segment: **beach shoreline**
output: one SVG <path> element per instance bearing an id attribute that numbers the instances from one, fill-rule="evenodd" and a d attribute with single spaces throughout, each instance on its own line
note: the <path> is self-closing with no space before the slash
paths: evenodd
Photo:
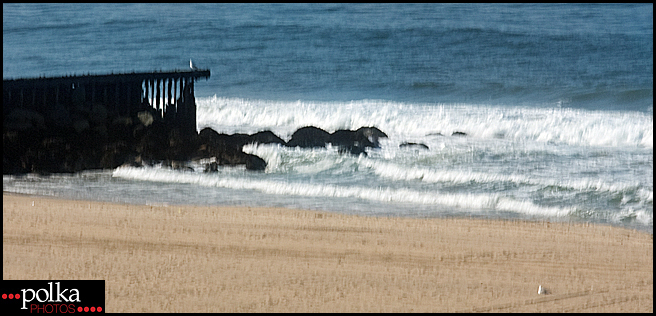
<path id="1" fill-rule="evenodd" d="M 527 312 L 653 312 L 653 234 L 605 225 L 452 218 L 417 219 L 394 217 L 370 217 L 278 208 L 215 206 L 151 206 L 63 199 L 3 192 L 3 279 L 103 279 L 106 283 L 106 312 L 476 312 L 480 311 Z M 539 285 L 549 290 L 549 295 L 538 295 Z"/>

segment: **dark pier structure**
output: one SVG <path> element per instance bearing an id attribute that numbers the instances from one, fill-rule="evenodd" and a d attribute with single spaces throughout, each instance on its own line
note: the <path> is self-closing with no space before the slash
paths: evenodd
<path id="1" fill-rule="evenodd" d="M 214 157 L 217 165 L 233 165 L 246 164 L 247 169 L 262 170 L 266 163 L 258 157 L 242 152 L 243 141 L 237 142 L 209 130 L 201 135 L 196 131 L 196 106 L 194 92 L 194 84 L 197 80 L 210 78 L 210 70 L 193 69 L 182 71 L 113 74 L 3 80 L 3 174 L 47 173 L 70 173 L 91 169 L 112 169 L 125 164 L 138 166 L 162 163 L 171 167 L 184 168 L 187 161 Z"/>
<path id="2" fill-rule="evenodd" d="M 203 161 L 205 172 L 218 172 L 218 166 L 231 166 L 244 165 L 247 170 L 261 171 L 266 169 L 266 161 L 257 156 L 243 152 L 243 146 L 247 144 L 279 144 L 284 146 L 310 148 L 324 147 L 329 143 L 340 148 L 338 152 L 356 155 L 366 154 L 365 148 L 378 148 L 378 138 L 388 136 L 374 127 L 362 127 L 357 130 L 340 130 L 330 133 L 312 126 L 298 128 L 288 143 L 270 131 L 261 131 L 251 135 L 237 133 L 230 135 L 219 133 L 208 127 L 197 133 L 194 83 L 198 79 L 210 77 L 210 70 L 191 69 L 183 71 L 76 76 L 3 80 L 3 174 L 19 175 L 29 173 L 47 174 L 52 173 L 72 173 L 92 169 L 112 169 L 126 165 L 134 167 L 160 165 L 183 171 L 196 171 L 187 164 L 191 161 Z"/>
<path id="3" fill-rule="evenodd" d="M 196 131 L 196 109 L 194 91 L 194 82 L 200 78 L 210 78 L 210 70 L 183 71 L 75 76 L 3 80 L 3 114 L 5 118 L 17 109 L 22 109 L 40 114 L 47 121 L 51 121 L 56 126 L 64 126 L 73 112 L 93 111 L 95 106 L 98 112 L 107 112 L 116 117 L 136 117 L 138 112 L 151 109 L 168 124 L 175 126 L 186 132 Z M 23 122 L 8 122 L 15 125 Z"/>

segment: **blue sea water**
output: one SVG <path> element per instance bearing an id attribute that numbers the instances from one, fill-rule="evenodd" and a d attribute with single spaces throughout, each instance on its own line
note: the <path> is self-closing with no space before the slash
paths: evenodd
<path id="1" fill-rule="evenodd" d="M 302 149 L 268 145 L 246 146 L 244 150 L 264 158 L 269 165 L 264 173 L 248 172 L 242 168 L 222 168 L 218 174 L 203 174 L 201 162 L 191 163 L 197 172 L 179 172 L 160 167 L 91 171 L 73 175 L 3 177 L 3 191 L 137 203 L 270 205 L 380 216 L 465 216 L 595 222 L 653 231 L 653 4 L 3 4 L 3 79 L 74 74 L 184 69 L 191 58 L 198 67 L 211 69 L 211 79 L 196 83 L 198 128 L 211 127 L 222 133 L 250 133 L 268 129 L 287 140 L 299 128 L 310 124 L 330 131 L 376 126 L 391 136 L 365 157 L 341 156 L 336 148 Z M 398 147 L 403 142 L 425 143 L 429 149 Z M 455 130 L 467 133 L 467 137 L 450 137 Z"/>

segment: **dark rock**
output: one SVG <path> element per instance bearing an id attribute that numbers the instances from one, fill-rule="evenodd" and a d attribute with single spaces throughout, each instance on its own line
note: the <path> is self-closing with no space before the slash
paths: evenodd
<path id="1" fill-rule="evenodd" d="M 108 137 L 108 143 L 120 141 L 124 141 L 127 145 L 132 145 L 134 138 L 134 134 L 132 126 L 132 119 L 128 117 L 127 118 L 117 118 L 112 121 L 109 126 L 107 131 Z"/>
<path id="2" fill-rule="evenodd" d="M 445 136 L 439 132 L 435 132 L 433 133 L 426 134 L 426 136 Z"/>
<path id="3" fill-rule="evenodd" d="M 39 130 L 47 128 L 44 117 L 40 114 L 38 112 L 26 109 L 15 109 L 5 117 L 3 125 L 3 129 L 8 130 L 26 131 L 34 129 L 38 129 Z"/>
<path id="4" fill-rule="evenodd" d="M 224 140 L 228 145 L 237 147 L 241 149 L 246 144 L 250 143 L 250 135 L 239 133 L 235 133 L 235 134 L 223 136 L 225 140 Z"/>
<path id="5" fill-rule="evenodd" d="M 132 118 L 128 117 L 116 117 L 112 120 L 111 124 L 113 125 L 120 126 L 130 126 L 134 123 L 133 122 Z"/>
<path id="6" fill-rule="evenodd" d="M 314 148 L 321 147 L 325 147 L 325 144 L 329 142 L 330 134 L 324 130 L 311 126 L 305 127 L 299 129 L 292 134 L 292 137 L 288 143 L 287 141 L 287 146 L 291 147 Z"/>
<path id="7" fill-rule="evenodd" d="M 57 103 L 50 106 L 46 109 L 47 112 L 45 117 L 46 119 L 46 124 L 50 127 L 56 129 L 69 128 L 72 126 L 72 122 L 69 111 L 61 104 Z"/>
<path id="8" fill-rule="evenodd" d="M 210 163 L 205 165 L 204 171 L 205 173 L 218 172 L 218 165 L 216 162 L 212 162 Z"/>
<path id="9" fill-rule="evenodd" d="M 361 155 L 362 153 L 365 157 L 366 156 L 368 155 L 366 151 L 365 152 L 365 147 L 355 146 L 340 146 L 337 151 L 341 154 L 351 154 L 357 156 Z"/>
<path id="10" fill-rule="evenodd" d="M 130 161 L 134 156 L 130 151 L 127 145 L 124 141 L 120 141 L 113 143 L 111 143 L 105 146 L 103 155 L 100 162 L 101 167 L 105 169 L 113 169 L 126 163 Z"/>
<path id="11" fill-rule="evenodd" d="M 379 138 L 387 138 L 386 134 L 375 127 L 362 127 L 355 131 L 347 130 L 339 130 L 330 135 L 329 141 L 334 146 L 339 146 L 338 152 L 343 153 L 349 153 L 354 155 L 367 154 L 365 150 L 367 147 L 372 148 L 379 148 Z"/>
<path id="12" fill-rule="evenodd" d="M 219 134 L 214 130 L 211 128 L 207 127 L 202 129 L 199 133 L 199 137 L 202 141 L 207 142 L 212 142 L 219 138 Z"/>
<path id="13" fill-rule="evenodd" d="M 261 171 L 265 170 L 265 169 L 267 165 L 266 161 L 259 157 L 255 155 L 249 154 L 245 154 L 246 156 L 246 161 L 245 165 L 247 170 Z"/>
<path id="14" fill-rule="evenodd" d="M 215 157 L 219 165 L 228 165 L 233 166 L 246 163 L 245 154 L 239 148 L 228 146 L 223 146 L 221 147 L 211 147 L 210 152 L 210 156 L 206 158 Z"/>
<path id="15" fill-rule="evenodd" d="M 78 134 L 90 129 L 90 125 L 87 119 L 78 119 L 74 121 L 73 122 L 73 127 Z"/>
<path id="16" fill-rule="evenodd" d="M 172 160 L 167 160 L 169 159 L 162 161 L 162 166 L 168 167 L 174 170 L 183 171 L 194 171 L 194 169 L 190 167 L 188 167 L 184 161 Z"/>
<path id="17" fill-rule="evenodd" d="M 405 142 L 401 144 L 400 143 L 399 147 L 402 148 L 410 147 L 421 148 L 428 150 L 429 148 L 428 146 L 422 143 Z"/>
<path id="18" fill-rule="evenodd" d="M 210 128 L 204 128 L 199 134 L 199 138 L 203 144 L 211 143 L 217 145 L 222 145 L 241 148 L 242 147 L 250 142 L 251 136 L 246 134 L 236 133 L 231 135 L 225 134 L 221 134 L 217 132 Z"/>
<path id="19" fill-rule="evenodd" d="M 455 131 L 457 132 L 453 132 L 451 136 L 467 136 L 467 134 L 463 132 Z"/>
<path id="20" fill-rule="evenodd" d="M 264 170 L 267 164 L 262 158 L 242 152 L 243 145 L 250 142 L 273 143 L 285 143 L 281 139 L 269 131 L 257 133 L 253 135 L 237 134 L 229 135 L 219 134 L 210 129 L 204 129 L 200 135 L 194 132 L 183 132 L 160 119 L 146 120 L 147 126 L 142 123 L 132 124 L 137 119 L 127 118 L 116 119 L 113 113 L 105 113 L 106 109 L 96 106 L 95 110 L 85 112 L 84 108 L 74 111 L 72 121 L 80 122 L 77 131 L 73 125 L 64 128 L 44 127 L 39 115 L 28 110 L 15 112 L 14 117 L 24 123 L 10 130 L 5 127 L 3 134 L 3 174 L 17 174 L 33 172 L 42 174 L 55 173 L 71 173 L 92 169 L 113 169 L 122 165 L 141 166 L 163 162 L 175 170 L 194 171 L 183 162 L 191 160 L 195 155 L 204 158 L 216 157 L 216 165 L 245 165 L 248 170 Z M 96 115 L 90 127 L 88 117 L 91 112 Z"/>
<path id="21" fill-rule="evenodd" d="M 148 111 L 142 111 L 137 114 L 137 116 L 140 122 L 146 127 L 150 126 L 154 121 L 154 117 L 153 114 Z"/>
<path id="22" fill-rule="evenodd" d="M 135 149 L 141 155 L 143 159 L 162 159 L 169 147 L 169 134 L 165 125 L 161 122 L 155 121 L 153 124 L 146 128 L 146 131 L 143 137 L 142 136 Z"/>
<path id="23" fill-rule="evenodd" d="M 197 149 L 199 145 L 200 141 L 199 136 L 195 133 L 185 133 L 177 128 L 173 128 L 169 133 L 169 147 L 166 153 L 165 158 L 175 160 L 186 160 L 190 159 Z"/>
<path id="24" fill-rule="evenodd" d="M 333 146 L 352 147 L 359 147 L 363 148 L 368 147 L 378 147 L 362 132 L 347 130 L 339 130 L 330 135 L 329 141 Z"/>
<path id="25" fill-rule="evenodd" d="M 89 122 L 92 124 L 96 125 L 101 124 L 105 124 L 108 117 L 108 111 L 106 107 L 104 105 L 100 104 L 94 104 L 92 107 L 88 117 Z"/>
<path id="26" fill-rule="evenodd" d="M 379 146 L 378 142 L 379 138 L 388 138 L 388 135 L 383 132 L 377 128 L 375 127 L 362 127 L 355 131 L 368 139 L 374 144 L 374 147 L 379 147 Z"/>
<path id="27" fill-rule="evenodd" d="M 249 143 L 267 144 L 274 143 L 284 145 L 287 143 L 272 132 L 270 131 L 262 131 L 257 133 L 250 135 L 249 139 Z"/>

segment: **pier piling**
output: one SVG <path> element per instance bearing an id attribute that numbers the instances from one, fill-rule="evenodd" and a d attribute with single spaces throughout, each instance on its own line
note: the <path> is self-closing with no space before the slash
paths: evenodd
<path id="1" fill-rule="evenodd" d="M 193 84 L 197 79 L 210 77 L 210 71 L 193 69 L 164 72 L 154 72 L 54 77 L 47 77 L 3 80 L 3 112 L 4 118 L 17 109 L 33 111 L 47 119 L 63 117 L 56 111 L 66 111 L 64 116 L 79 110 L 90 110 L 96 105 L 101 105 L 118 115 L 135 116 L 137 112 L 151 109 L 163 116 L 168 123 L 187 132 L 196 132 L 196 114 Z"/>

